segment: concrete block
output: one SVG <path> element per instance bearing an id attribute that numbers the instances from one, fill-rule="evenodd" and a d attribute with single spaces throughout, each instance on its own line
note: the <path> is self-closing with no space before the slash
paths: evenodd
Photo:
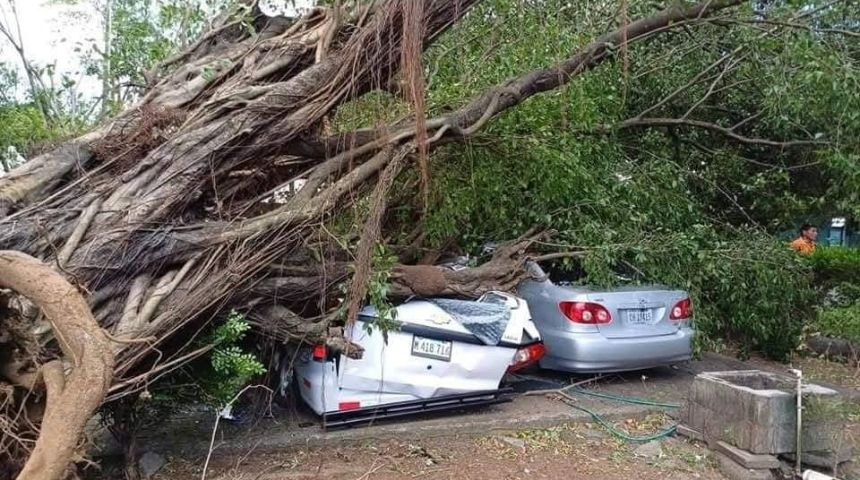
<path id="1" fill-rule="evenodd" d="M 803 464 L 821 468 L 828 469 L 853 459 L 854 449 L 850 446 L 845 446 L 831 450 L 820 452 L 803 451 L 801 455 Z M 791 463 L 795 462 L 796 456 L 794 453 L 780 455 Z"/>
<path id="2" fill-rule="evenodd" d="M 703 434 L 698 431 L 681 424 L 676 427 L 676 432 L 680 435 L 688 438 L 694 440 L 704 442 L 705 438 Z"/>
<path id="3" fill-rule="evenodd" d="M 719 440 L 716 444 L 716 451 L 720 452 L 742 466 L 751 469 L 774 469 L 780 467 L 780 461 L 776 456 L 764 454 L 754 454 L 745 450 L 736 447 Z"/>
<path id="4" fill-rule="evenodd" d="M 779 454 L 794 451 L 796 440 L 796 399 L 794 379 L 788 376 L 753 370 L 749 371 L 708 372 L 700 374 L 694 379 L 688 399 L 682 412 L 682 421 L 686 426 L 703 434 L 705 438 L 719 440 L 756 454 Z M 805 384 L 802 391 L 804 407 L 803 430 L 803 442 L 813 450 L 829 450 L 841 440 L 833 432 L 839 432 L 841 399 L 836 391 L 812 384 Z"/>
<path id="5" fill-rule="evenodd" d="M 768 469 L 749 469 L 744 467 L 722 453 L 716 452 L 714 454 L 716 458 L 719 469 L 729 480 L 774 480 L 774 474 Z"/>

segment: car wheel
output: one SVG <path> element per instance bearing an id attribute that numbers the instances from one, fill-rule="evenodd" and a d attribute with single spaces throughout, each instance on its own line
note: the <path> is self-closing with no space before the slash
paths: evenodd
<path id="1" fill-rule="evenodd" d="M 295 358 L 295 349 L 288 347 L 283 347 L 276 355 L 274 369 L 274 401 L 280 406 L 286 408 L 292 408 L 298 393 L 294 381 L 294 375 L 293 362 Z"/>

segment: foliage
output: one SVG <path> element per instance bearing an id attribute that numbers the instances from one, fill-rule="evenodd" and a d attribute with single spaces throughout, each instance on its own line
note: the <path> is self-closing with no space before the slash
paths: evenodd
<path id="1" fill-rule="evenodd" d="M 250 329 L 250 326 L 242 314 L 234 310 L 232 310 L 227 317 L 225 323 L 216 328 L 212 336 L 212 342 L 216 345 L 234 344 L 242 340 Z"/>
<path id="2" fill-rule="evenodd" d="M 105 58 L 96 49 L 89 51 L 85 63 L 90 74 L 101 77 L 109 74 L 108 83 L 113 85 L 115 90 L 108 101 L 113 102 L 108 108 L 112 111 L 121 110 L 123 101 L 118 87 L 120 83 L 136 86 L 131 91 L 140 91 L 142 86 L 146 84 L 145 74 L 158 62 L 162 60 L 177 47 L 161 33 L 154 16 L 150 3 L 137 0 L 115 0 L 112 4 L 112 29 L 115 33 L 110 40 L 109 58 Z M 103 64 L 109 63 L 109 72 L 105 72 Z"/>
<path id="3" fill-rule="evenodd" d="M 16 159 L 12 158 L 9 154 L 11 146 L 19 154 L 26 154 L 27 149 L 33 145 L 50 139 L 55 135 L 46 125 L 38 109 L 30 104 L 13 103 L 6 105 L 0 105 L 0 156 L 4 156 L 13 168 Z"/>
<path id="4" fill-rule="evenodd" d="M 827 336 L 845 339 L 855 342 L 860 342 L 860 301 L 855 301 L 853 304 L 841 307 L 821 308 L 818 312 L 815 328 L 818 332 Z"/>
<path id="5" fill-rule="evenodd" d="M 397 328 L 397 311 L 392 305 L 388 297 L 391 270 L 397 262 L 397 257 L 392 255 L 382 244 L 378 244 L 375 249 L 373 259 L 373 267 L 367 287 L 368 303 L 376 309 L 377 317 L 374 322 L 368 323 L 366 327 L 369 334 L 373 327 L 379 328 L 384 333 Z"/>
<path id="6" fill-rule="evenodd" d="M 855 343 L 860 342 L 860 302 L 856 302 L 852 305 L 843 307 L 836 307 L 822 308 L 818 310 L 815 324 L 812 326 L 815 332 L 825 336 L 847 340 Z"/>
<path id="7" fill-rule="evenodd" d="M 245 11 L 246 7 L 236 0 L 159 0 L 156 2 L 157 8 L 157 26 L 161 36 L 171 43 L 174 49 L 179 49 L 189 44 L 203 34 L 208 25 L 208 21 L 216 15 L 224 11 L 239 9 Z"/>
<path id="8" fill-rule="evenodd" d="M 762 231 L 747 228 L 732 229 L 725 225 L 714 225 L 698 206 L 691 203 L 689 194 L 682 185 L 683 174 L 673 162 L 658 158 L 641 162 L 630 170 L 613 171 L 593 156 L 578 157 L 585 149 L 576 147 L 560 151 L 534 145 L 515 156 L 474 148 L 450 160 L 456 167 L 435 172 L 436 187 L 449 189 L 444 195 L 437 191 L 438 204 L 426 221 L 427 233 L 439 239 L 455 236 L 473 250 L 485 239 L 512 238 L 534 224 L 557 230 L 553 240 L 565 248 L 584 251 L 581 261 L 563 260 L 563 266 L 585 272 L 581 282 L 605 285 L 618 283 L 618 273 L 637 282 L 656 282 L 687 289 L 694 299 L 700 339 L 707 347 L 720 338 L 729 338 L 747 349 L 757 349 L 777 358 L 784 358 L 798 343 L 804 315 L 812 298 L 807 267 L 782 244 Z M 612 155 L 612 145 L 599 153 Z"/>
<path id="9" fill-rule="evenodd" d="M 819 247 L 810 255 L 806 257 L 814 272 L 816 286 L 820 300 L 820 306 L 817 310 L 815 323 L 811 326 L 813 330 L 824 335 L 860 342 L 860 249 L 840 247 Z"/>
<path id="10" fill-rule="evenodd" d="M 238 346 L 231 346 L 214 351 L 212 357 L 212 365 L 215 372 L 222 376 L 223 380 L 215 385 L 214 389 L 209 392 L 218 400 L 223 403 L 228 402 L 239 390 L 243 386 L 254 377 L 265 373 L 265 368 L 253 354 L 244 352 Z"/>
<path id="11" fill-rule="evenodd" d="M 86 3 L 102 17 L 92 18 L 77 11 L 71 11 L 65 21 L 70 25 L 83 21 L 104 23 L 109 9 L 111 23 L 110 48 L 93 44 L 78 44 L 73 49 L 79 55 L 82 75 L 102 79 L 109 90 L 102 92 L 106 105 L 102 110 L 103 115 L 116 113 L 140 94 L 147 83 L 145 76 L 156 64 L 192 41 L 202 33 L 211 17 L 221 12 L 237 8 L 235 0 L 196 0 L 191 2 L 175 0 L 53 0 L 53 3 L 72 5 Z M 36 82 L 37 92 L 29 91 L 28 98 L 22 98 L 17 94 L 21 80 L 16 69 L 4 63 L 0 63 L 0 155 L 4 155 L 4 165 L 14 166 L 14 159 L 7 153 L 11 147 L 26 158 L 29 150 L 45 142 L 78 134 L 88 129 L 100 118 L 94 107 L 100 101 L 80 92 L 81 82 L 68 72 L 57 72 L 55 64 L 31 65 L 41 82 Z M 47 117 L 39 106 L 47 105 Z"/>
<path id="12" fill-rule="evenodd" d="M 103 90 L 98 101 L 105 102 L 98 118 L 111 114 L 115 114 L 134 101 L 144 90 L 148 82 L 147 76 L 156 64 L 189 44 L 201 35 L 207 27 L 210 19 L 221 12 L 237 9 L 237 2 L 232 0 L 50 0 L 50 4 L 85 5 L 83 9 L 74 9 L 66 12 L 66 20 L 70 25 L 79 22 L 94 22 L 100 25 L 102 36 L 98 45 L 89 40 L 75 45 L 74 52 L 80 56 L 81 70 L 85 76 L 97 78 L 102 81 Z M 89 109 L 79 112 L 89 122 L 97 112 Z"/>
<path id="13" fill-rule="evenodd" d="M 131 445 L 136 432 L 141 428 L 156 425 L 185 406 L 198 403 L 203 399 L 218 408 L 222 407 L 255 377 L 265 373 L 265 367 L 254 354 L 244 350 L 241 345 L 251 328 L 244 315 L 234 310 L 228 314 L 224 322 L 213 329 L 203 342 L 214 347 L 210 354 L 150 384 L 141 395 L 121 398 L 102 407 L 102 420 L 116 438 L 124 445 Z"/>
<path id="14" fill-rule="evenodd" d="M 377 311 L 377 317 L 371 322 L 365 322 L 366 332 L 371 333 L 373 328 L 378 328 L 384 335 L 389 331 L 398 328 L 397 311 L 389 298 L 391 279 L 391 269 L 398 263 L 398 258 L 390 252 L 384 244 L 378 243 L 374 248 L 370 275 L 367 282 L 367 290 L 365 301 Z M 347 314 L 347 304 L 344 300 L 339 307 L 335 315 L 340 321 L 345 321 Z M 347 298 L 349 286 L 346 282 L 339 286 L 343 298 Z M 350 265 L 351 273 L 354 273 L 355 264 Z M 343 227 L 335 223 L 335 227 Z M 366 205 L 359 205 L 359 207 L 366 207 Z M 364 208 L 357 208 L 358 211 Z"/>
<path id="15" fill-rule="evenodd" d="M 844 247 L 820 247 L 807 257 L 809 262 L 815 273 L 817 283 L 824 287 L 830 287 L 843 283 L 849 283 L 860 284 L 860 249 Z"/>
<path id="16" fill-rule="evenodd" d="M 210 358 L 211 373 L 200 379 L 200 385 L 206 394 L 222 405 L 230 401 L 240 390 L 244 386 L 255 377 L 264 373 L 266 369 L 253 353 L 246 352 L 237 344 L 244 339 L 251 327 L 243 314 L 233 310 L 227 317 L 225 323 L 217 327 L 212 334 L 211 341 L 215 346 Z"/>
<path id="17" fill-rule="evenodd" d="M 146 76 L 157 64 L 190 43 L 201 34 L 206 27 L 209 19 L 221 11 L 234 8 L 236 3 L 232 0 L 197 0 L 193 1 L 161 0 L 153 2 L 149 0 L 113 0 L 100 8 L 112 8 L 112 33 L 108 55 L 95 48 L 89 49 L 84 56 L 90 74 L 98 76 L 109 75 L 108 81 L 112 86 L 110 111 L 119 111 L 143 91 L 148 82 Z"/>
<path id="18" fill-rule="evenodd" d="M 50 122 L 45 118 L 41 110 L 33 99 L 21 100 L 17 95 L 20 79 L 15 70 L 5 63 L 0 63 L 0 172 L 13 168 L 23 159 L 27 158 L 31 149 L 44 143 L 65 136 L 84 127 L 62 108 L 55 108 L 56 117 Z M 71 93 L 60 88 L 41 93 L 55 98 L 48 103 L 55 104 L 62 103 L 60 99 Z M 64 82 L 65 87 L 72 88 L 70 84 Z"/>
<path id="19" fill-rule="evenodd" d="M 17 90 L 19 82 L 17 71 L 10 65 L 4 62 L 0 62 L 0 105 L 6 105 L 17 102 Z"/>
<path id="20" fill-rule="evenodd" d="M 423 219 L 425 237 L 437 246 L 452 240 L 471 252 L 487 241 L 514 238 L 534 226 L 557 231 L 549 248 L 583 251 L 583 259 L 561 261 L 563 267 L 583 272 L 582 282 L 605 285 L 618 283 L 619 274 L 633 282 L 658 282 L 688 289 L 696 302 L 700 344 L 707 346 L 726 339 L 776 358 L 784 358 L 798 345 L 804 318 L 811 318 L 815 299 L 809 267 L 773 236 L 794 225 L 797 219 L 837 211 L 852 212 L 858 203 L 856 131 L 860 131 L 860 96 L 854 95 L 858 78 L 857 45 L 837 35 L 824 35 L 805 29 L 784 29 L 769 37 L 743 20 L 752 14 L 742 9 L 737 23 L 701 26 L 630 47 L 618 60 L 573 80 L 565 89 L 535 98 L 491 123 L 479 139 L 438 151 L 431 175 L 434 205 Z M 599 4 L 571 4 L 559 0 L 528 5 L 498 0 L 483 3 L 430 50 L 426 60 L 431 75 L 428 102 L 430 114 L 441 114 L 457 107 L 459 101 L 523 71 L 551 64 L 607 28 Z M 686 115 L 727 128 L 750 117 L 740 132 L 750 137 L 782 139 L 809 138 L 829 140 L 823 146 L 782 149 L 740 143 L 709 131 L 646 129 L 603 134 L 594 130 L 638 115 L 677 89 L 681 92 L 652 112 L 651 116 L 677 118 Z M 737 66 L 682 89 L 692 78 L 736 48 L 740 52 Z M 823 22 L 832 16 L 856 17 L 856 12 L 833 6 L 815 21 Z M 779 3 L 771 15 L 796 15 L 798 6 Z M 401 214 L 405 232 L 420 206 L 413 205 L 413 214 Z M 373 118 L 351 118 L 349 124 L 372 126 Z M 651 8 L 639 3 L 633 9 Z"/>
<path id="21" fill-rule="evenodd" d="M 801 319 L 808 317 L 813 299 L 808 267 L 771 236 L 798 218 L 836 210 L 856 214 L 860 184 L 857 132 L 860 128 L 858 85 L 857 43 L 811 28 L 786 28 L 764 36 L 747 4 L 735 18 L 718 25 L 697 26 L 619 50 L 618 60 L 573 80 L 566 88 L 535 98 L 498 119 L 469 145 L 445 148 L 436 155 L 432 175 L 432 207 L 422 219 L 425 237 L 435 247 L 451 240 L 470 251 L 486 241 L 515 237 L 535 226 L 557 230 L 552 248 L 582 251 L 582 259 L 560 261 L 563 267 L 583 271 L 582 281 L 607 286 L 618 282 L 618 273 L 634 282 L 662 282 L 689 289 L 697 304 L 699 330 L 705 345 L 725 337 L 782 358 L 796 346 Z M 519 2 L 490 0 L 473 10 L 427 53 L 428 111 L 430 115 L 449 113 L 464 99 L 531 68 L 550 65 L 608 28 L 606 18 L 617 20 L 617 5 L 612 2 Z M 142 72 L 190 39 L 219 2 L 156 1 L 157 11 L 141 0 L 117 0 L 110 64 L 114 82 L 142 83 Z M 653 115 L 674 118 L 691 116 L 726 128 L 749 120 L 739 132 L 752 138 L 811 138 L 828 140 L 828 144 L 799 148 L 774 148 L 740 143 L 708 131 L 684 129 L 613 130 L 612 126 L 657 105 Z M 409 113 L 404 102 L 392 93 L 378 92 L 339 110 L 334 128 L 373 127 Z M 388 254 L 378 251 L 368 296 L 381 312 L 387 307 Z M 856 11 L 836 4 L 815 18 L 815 25 L 856 25 Z M 213 369 L 254 371 L 230 345 L 213 354 Z M 738 66 L 686 88 L 681 87 L 730 52 L 739 51 Z M 802 2 L 767 2 L 768 18 L 792 18 L 805 9 Z M 397 209 L 402 226 L 421 217 L 419 204 Z M 649 2 L 633 2 L 625 16 L 635 16 L 654 8 Z M 666 94 L 680 88 L 682 93 L 660 104 Z M 93 72 L 104 72 L 96 61 Z"/>

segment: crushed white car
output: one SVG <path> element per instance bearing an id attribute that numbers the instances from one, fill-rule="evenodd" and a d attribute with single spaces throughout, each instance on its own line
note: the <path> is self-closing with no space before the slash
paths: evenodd
<path id="1" fill-rule="evenodd" d="M 361 359 L 351 359 L 343 355 L 331 355 L 323 345 L 301 348 L 292 362 L 282 361 L 281 388 L 293 379 L 300 396 L 315 413 L 322 416 L 326 428 L 364 423 L 377 419 L 395 417 L 421 412 L 454 409 L 496 403 L 507 399 L 500 384 L 506 372 L 520 369 L 537 362 L 545 351 L 527 304 L 523 299 L 502 292 L 490 292 L 476 301 L 441 299 L 413 299 L 395 307 L 398 327 L 385 333 L 372 326 L 378 315 L 373 307 L 365 307 L 354 324 L 347 328 L 347 338 L 365 349 Z"/>

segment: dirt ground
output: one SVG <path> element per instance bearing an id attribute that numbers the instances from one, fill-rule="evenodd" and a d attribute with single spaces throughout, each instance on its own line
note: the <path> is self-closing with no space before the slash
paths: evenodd
<path id="1" fill-rule="evenodd" d="M 853 391 L 860 396 L 860 366 L 851 363 L 831 361 L 817 356 L 797 355 L 789 362 L 792 366 L 802 370 L 806 379 L 811 382 L 820 382 Z M 767 370 L 784 369 L 788 367 L 756 356 L 745 361 L 751 368 L 758 368 Z"/>
<path id="2" fill-rule="evenodd" d="M 453 415 L 434 420 L 416 418 L 389 423 L 389 427 L 369 427 L 352 430 L 359 436 L 286 439 L 283 435 L 292 428 L 279 424 L 247 429 L 224 427 L 225 435 L 219 435 L 205 478 L 229 480 L 332 479 L 377 480 L 415 478 L 469 480 L 482 479 L 588 478 L 593 479 L 725 479 L 715 466 L 713 456 L 705 446 L 677 436 L 660 439 L 658 446 L 622 441 L 595 423 L 584 421 L 561 421 L 537 429 L 514 425 L 510 430 L 488 431 L 494 414 L 473 413 L 466 416 Z M 681 403 L 696 372 L 755 368 L 785 373 L 790 366 L 754 357 L 742 362 L 729 356 L 708 354 L 700 360 L 686 365 L 602 377 L 588 386 L 595 391 Z M 860 367 L 799 355 L 789 365 L 803 370 L 807 380 L 839 388 L 850 401 L 844 415 L 845 431 L 856 452 L 860 452 Z M 153 479 L 160 480 L 201 479 L 207 449 L 182 451 L 180 436 L 208 441 L 211 434 L 211 421 L 206 419 L 172 431 L 160 431 L 147 441 L 152 448 L 159 437 L 171 447 L 159 450 L 168 462 Z M 674 423 L 675 410 L 660 412 L 641 410 L 613 419 L 614 426 L 636 436 L 654 433 Z M 541 410 L 538 406 L 555 401 L 542 395 L 522 398 L 499 411 L 523 420 Z M 538 371 L 531 374 L 540 381 L 570 383 L 580 379 Z M 860 467 L 854 462 L 838 476 L 844 480 L 860 480 Z M 469 420 L 473 425 L 468 433 L 452 429 L 455 424 Z M 603 405 L 601 412 L 627 412 L 614 405 Z M 441 421 L 451 429 L 423 427 Z"/>
<path id="3" fill-rule="evenodd" d="M 240 480 L 321 479 L 342 480 L 386 480 L 415 478 L 464 480 L 475 479 L 529 479 L 586 478 L 598 480 L 623 479 L 724 479 L 715 468 L 707 448 L 680 438 L 669 438 L 660 443 L 660 454 L 652 457 L 637 456 L 634 452 L 638 446 L 615 439 L 593 424 L 576 424 L 537 430 L 527 430 L 481 437 L 449 437 L 410 442 L 390 440 L 380 442 L 370 441 L 358 446 L 306 449 L 260 454 L 249 452 L 248 456 L 213 459 L 206 478 Z M 202 467 L 199 462 L 180 461 L 173 461 L 156 479 L 201 479 Z"/>

